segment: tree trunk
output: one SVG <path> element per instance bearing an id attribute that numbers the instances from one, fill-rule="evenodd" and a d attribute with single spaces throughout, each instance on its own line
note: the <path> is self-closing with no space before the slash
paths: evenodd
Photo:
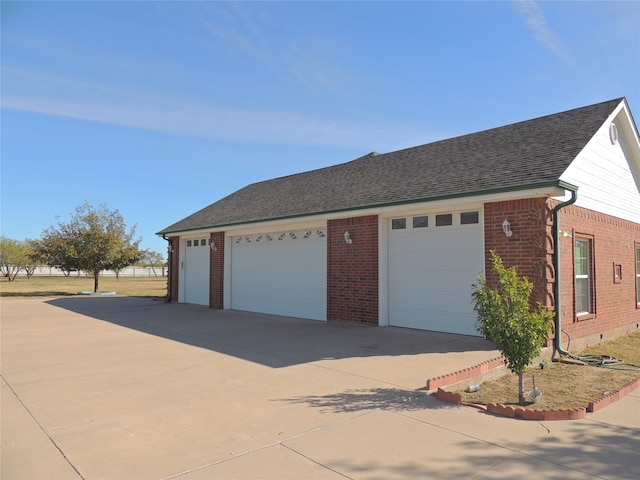
<path id="1" fill-rule="evenodd" d="M 521 372 L 518 374 L 519 378 L 519 404 L 522 406 L 526 405 L 525 404 L 524 391 L 524 372 Z"/>
<path id="2" fill-rule="evenodd" d="M 97 293 L 98 289 L 99 279 L 99 270 L 98 272 L 94 272 L 94 293 Z"/>

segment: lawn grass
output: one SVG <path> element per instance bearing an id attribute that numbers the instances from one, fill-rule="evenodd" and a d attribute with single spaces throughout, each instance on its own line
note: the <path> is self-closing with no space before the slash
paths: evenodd
<path id="1" fill-rule="evenodd" d="M 0 295 L 1 299 L 71 296 L 76 295 L 80 292 L 92 292 L 94 287 L 93 277 L 83 276 L 72 276 L 68 277 L 54 276 L 33 276 L 29 279 L 24 276 L 20 276 L 10 283 L 6 278 L 0 279 Z M 160 276 L 122 277 L 118 278 L 104 276 L 99 279 L 98 291 L 115 291 L 116 295 L 125 296 L 148 297 L 162 297 L 166 296 L 167 278 Z"/>
<path id="2" fill-rule="evenodd" d="M 537 389 L 542 390 L 542 398 L 536 403 L 528 399 L 524 408 L 549 410 L 551 409 L 561 409 L 586 408 L 590 402 L 596 401 L 621 388 L 640 376 L 640 369 L 630 370 L 599 367 L 574 363 L 546 362 L 541 365 L 532 366 L 525 372 L 525 392 L 532 390 L 534 376 Z M 510 373 L 498 379 L 480 384 L 480 391 L 471 393 L 463 391 L 455 392 L 461 394 L 463 404 L 480 404 L 495 403 L 513 406 L 518 406 L 518 376 Z M 591 355 L 606 355 L 640 367 L 640 333 L 635 333 L 592 347 L 580 353 Z"/>

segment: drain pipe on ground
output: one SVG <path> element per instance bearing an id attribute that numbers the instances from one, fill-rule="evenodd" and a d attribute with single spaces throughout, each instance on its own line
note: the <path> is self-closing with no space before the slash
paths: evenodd
<path id="1" fill-rule="evenodd" d="M 168 259 L 167 263 L 168 267 L 167 272 L 167 302 L 170 303 L 172 299 L 171 294 L 171 290 L 172 290 L 171 286 L 172 272 L 172 261 L 173 251 L 171 239 L 167 238 L 165 233 L 161 237 L 168 242 Z"/>
<path id="2" fill-rule="evenodd" d="M 555 308 L 555 327 L 554 350 L 554 357 L 556 352 L 563 356 L 570 355 L 568 351 L 563 349 L 561 343 L 562 330 L 560 284 L 560 239 L 561 235 L 559 225 L 559 210 L 576 202 L 577 198 L 577 191 L 578 187 L 572 186 L 564 185 L 565 188 L 571 191 L 571 197 L 570 199 L 555 206 L 553 212 L 554 238 L 555 245 L 553 258 L 554 262 L 555 278 L 554 286 Z"/>

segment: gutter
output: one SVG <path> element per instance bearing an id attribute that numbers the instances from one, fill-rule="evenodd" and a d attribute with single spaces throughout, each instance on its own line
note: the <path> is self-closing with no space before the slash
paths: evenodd
<path id="1" fill-rule="evenodd" d="M 553 211 L 553 218 L 554 238 L 555 246 L 553 259 L 554 263 L 555 279 L 554 285 L 555 311 L 555 321 L 554 356 L 556 351 L 561 355 L 570 355 L 570 353 L 562 348 L 561 341 L 562 329 L 560 291 L 560 231 L 558 217 L 561 209 L 576 202 L 577 198 L 577 186 L 570 186 L 566 183 L 564 187 L 571 191 L 571 198 L 564 202 L 557 204 Z"/>
<path id="2" fill-rule="evenodd" d="M 167 235 L 163 233 L 162 238 L 168 242 L 168 256 L 167 289 L 167 301 L 169 304 L 172 300 L 171 294 L 172 288 L 172 260 L 173 252 L 171 240 L 165 236 Z"/>

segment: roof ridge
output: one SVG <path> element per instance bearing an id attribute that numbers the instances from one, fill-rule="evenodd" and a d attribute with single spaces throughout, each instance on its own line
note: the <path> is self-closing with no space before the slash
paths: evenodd
<path id="1" fill-rule="evenodd" d="M 463 138 L 483 134 L 494 131 L 541 120 L 572 113 L 576 113 L 581 110 L 587 110 L 599 106 L 603 106 L 609 104 L 618 104 L 622 101 L 626 101 L 626 97 L 621 97 L 616 99 L 595 103 L 591 105 L 573 108 L 559 112 L 547 114 L 532 118 L 485 129 L 445 138 L 431 142 L 388 152 L 379 155 L 386 155 L 405 151 L 445 142 L 463 139 Z M 354 161 L 366 158 L 369 155 L 366 155 L 352 161 Z"/>

